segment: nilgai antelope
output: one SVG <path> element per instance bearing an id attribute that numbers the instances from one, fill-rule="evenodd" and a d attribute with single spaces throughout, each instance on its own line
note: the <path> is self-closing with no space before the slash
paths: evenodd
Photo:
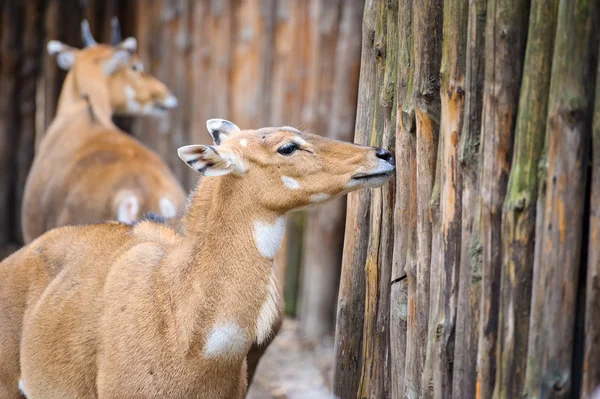
<path id="1" fill-rule="evenodd" d="M 96 44 L 85 21 L 81 24 L 85 48 L 78 50 L 57 41 L 50 41 L 46 47 L 61 68 L 69 70 L 62 88 L 56 116 L 40 144 L 25 186 L 22 214 L 24 238 L 26 244 L 49 229 L 59 226 L 117 220 L 128 223 L 133 222 L 144 213 L 153 212 L 168 218 L 182 215 L 185 204 L 185 193 L 165 162 L 156 154 L 132 137 L 119 130 L 111 120 L 112 114 L 160 114 L 177 104 L 177 100 L 159 80 L 143 71 L 139 57 L 135 53 L 137 44 L 135 38 L 128 38 L 121 42 L 118 22 L 113 20 L 113 45 Z"/>
<path id="2" fill-rule="evenodd" d="M 113 222 L 94 225 L 61 227 L 48 232 L 0 263 L 0 319 L 8 321 L 0 325 L 0 376 L 12 375 L 13 390 L 15 372 L 21 374 L 20 386 L 28 398 L 243 398 L 246 391 L 246 357 L 252 345 L 267 343 L 280 316 L 278 293 L 273 268 L 273 260 L 282 240 L 287 211 L 319 203 L 354 190 L 382 186 L 395 170 L 393 155 L 387 150 L 331 140 L 288 127 L 241 130 L 231 122 L 211 119 L 207 124 L 216 146 L 192 145 L 178 149 L 180 158 L 203 175 L 176 230 L 164 224 L 143 220 L 133 226 Z M 21 290 L 27 295 L 1 297 L 5 293 Z M 18 351 L 20 346 L 20 366 L 10 363 Z"/>

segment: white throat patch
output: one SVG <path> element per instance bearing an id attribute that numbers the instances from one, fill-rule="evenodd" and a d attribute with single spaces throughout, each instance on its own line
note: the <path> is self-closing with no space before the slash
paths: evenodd
<path id="1" fill-rule="evenodd" d="M 159 202 L 159 206 L 163 217 L 168 218 L 172 218 L 176 216 L 176 209 L 174 205 L 169 199 L 165 198 L 161 198 Z"/>
<path id="2" fill-rule="evenodd" d="M 209 333 L 204 348 L 204 355 L 208 357 L 229 357 L 243 355 L 247 352 L 249 344 L 249 338 L 246 332 L 237 324 L 229 321 L 228 323 L 216 324 Z"/>
<path id="3" fill-rule="evenodd" d="M 281 245 L 285 228 L 285 217 L 281 216 L 272 224 L 264 223 L 260 221 L 255 221 L 254 224 L 253 234 L 256 247 L 263 256 L 270 259 L 274 258 Z"/>
<path id="4" fill-rule="evenodd" d="M 281 179 L 285 186 L 293 190 L 296 190 L 300 188 L 301 187 L 298 181 L 290 177 L 286 176 L 282 176 Z"/>

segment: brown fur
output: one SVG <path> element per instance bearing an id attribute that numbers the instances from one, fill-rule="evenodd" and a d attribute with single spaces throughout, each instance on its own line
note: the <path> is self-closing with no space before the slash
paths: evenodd
<path id="1" fill-rule="evenodd" d="M 246 356 L 252 345 L 260 339 L 264 306 L 269 300 L 269 284 L 273 275 L 273 261 L 263 248 L 270 237 L 257 235 L 256 222 L 269 224 L 281 218 L 286 211 L 308 205 L 315 194 L 340 195 L 355 189 L 382 185 L 392 173 L 388 164 L 383 176 L 357 181 L 356 175 L 382 172 L 382 162 L 371 148 L 333 141 L 284 129 L 262 129 L 237 132 L 218 147 L 195 146 L 180 148 L 180 156 L 195 168 L 202 168 L 207 174 L 228 172 L 224 176 L 202 178 L 178 231 L 166 225 L 144 221 L 131 228 L 117 223 L 61 228 L 47 233 L 0 264 L 0 293 L 9 293 L 0 303 L 12 303 L 12 291 L 21 293 L 13 306 L 0 308 L 0 318 L 11 320 L 11 326 L 0 326 L 0 355 L 9 360 L 16 356 L 15 335 L 21 328 L 19 315 L 25 313 L 21 338 L 21 370 L 26 390 L 30 398 L 219 398 L 241 398 L 245 395 L 247 374 Z M 14 389 L 1 383 L 13 383 L 19 366 L 0 364 L 0 389 Z M 225 340 L 215 339 L 219 345 L 214 346 L 212 333 L 231 323 L 239 328 Z M 294 154 L 286 157 L 277 153 L 278 148 L 300 137 L 303 143 Z M 291 189 L 281 182 L 283 176 L 295 177 L 301 187 Z M 271 328 L 280 321 L 278 311 L 263 320 L 272 320 Z M 42 294 L 36 287 L 46 287 Z"/>
<path id="2" fill-rule="evenodd" d="M 171 95 L 163 84 L 154 77 L 139 71 L 139 58 L 134 55 L 113 73 L 107 76 L 102 68 L 119 49 L 102 44 L 81 50 L 69 49 L 75 56 L 75 64 L 69 72 L 62 89 L 57 114 L 42 142 L 37 152 L 26 184 L 23 203 L 22 220 L 25 243 L 30 242 L 47 230 L 59 226 L 90 223 L 117 219 L 117 209 L 125 197 L 135 196 L 139 205 L 138 217 L 147 212 L 160 213 L 159 200 L 166 197 L 173 205 L 177 215 L 182 215 L 185 204 L 185 193 L 168 167 L 157 155 L 130 136 L 120 131 L 111 121 L 112 112 L 135 114 L 159 104 Z M 135 101 L 139 106 L 139 110 L 127 109 L 126 86 L 135 91 Z"/>

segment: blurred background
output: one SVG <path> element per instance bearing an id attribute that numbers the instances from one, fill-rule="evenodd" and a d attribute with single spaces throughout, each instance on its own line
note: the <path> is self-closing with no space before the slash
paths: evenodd
<path id="1" fill-rule="evenodd" d="M 2 3 L 0 28 L 0 219 L 0 258 L 22 246 L 20 215 L 23 189 L 36 147 L 53 118 L 65 73 L 46 52 L 46 43 L 52 38 L 81 49 L 81 20 L 87 18 L 96 41 L 108 43 L 110 35 L 110 20 L 114 15 L 119 18 L 123 35 L 136 37 L 145 69 L 165 83 L 179 100 L 179 106 L 161 118 L 116 118 L 117 125 L 160 154 L 167 162 L 187 190 L 193 188 L 197 177 L 176 155 L 176 148 L 187 144 L 210 142 L 205 123 L 208 118 L 227 118 L 242 128 L 289 125 L 306 129 L 325 136 L 353 141 L 361 49 L 361 26 L 364 0 L 6 0 Z M 345 198 L 318 208 L 291 215 L 282 249 L 278 256 L 278 279 L 285 296 L 287 314 L 297 318 L 291 331 L 287 325 L 282 336 L 291 336 L 289 345 L 301 345 L 294 341 L 296 330 L 306 341 L 318 346 L 333 333 L 342 250 L 345 214 Z"/>

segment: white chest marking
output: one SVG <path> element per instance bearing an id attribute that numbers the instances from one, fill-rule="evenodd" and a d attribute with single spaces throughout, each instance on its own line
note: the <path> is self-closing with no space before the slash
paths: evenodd
<path id="1" fill-rule="evenodd" d="M 260 310 L 256 325 L 257 343 L 260 345 L 264 343 L 272 334 L 272 327 L 276 320 L 279 314 L 279 294 L 276 279 L 274 274 L 272 274 L 269 280 L 266 297 Z"/>
<path id="2" fill-rule="evenodd" d="M 328 194 L 324 193 L 317 193 L 319 194 L 315 194 L 310 197 L 310 202 L 316 203 L 319 202 L 323 201 L 329 198 L 330 197 Z"/>
<path id="3" fill-rule="evenodd" d="M 281 245 L 285 227 L 285 218 L 282 216 L 277 219 L 274 224 L 270 224 L 255 220 L 253 233 L 255 244 L 260 253 L 267 258 L 272 259 L 274 258 Z"/>
<path id="4" fill-rule="evenodd" d="M 159 202 L 159 206 L 161 211 L 162 216 L 166 218 L 172 218 L 176 216 L 176 210 L 174 205 L 169 199 L 165 198 L 161 198 Z"/>
<path id="5" fill-rule="evenodd" d="M 247 145 L 247 141 L 246 139 L 242 139 L 241 138 L 240 143 L 243 147 L 246 147 Z"/>
<path id="6" fill-rule="evenodd" d="M 124 198 L 119 205 L 118 209 L 118 213 L 117 220 L 124 223 L 130 224 L 137 220 L 137 216 L 139 211 L 139 204 L 138 200 L 136 196 L 131 194 Z"/>
<path id="7" fill-rule="evenodd" d="M 281 179 L 285 186 L 293 190 L 296 190 L 300 188 L 300 185 L 297 180 L 287 176 L 282 176 Z"/>
<path id="8" fill-rule="evenodd" d="M 24 384 L 22 379 L 21 378 L 18 382 L 18 387 L 21 394 L 27 398 L 28 396 L 25 389 Z"/>
<path id="9" fill-rule="evenodd" d="M 249 343 L 249 338 L 247 333 L 237 324 L 232 322 L 221 324 L 216 324 L 209 333 L 204 348 L 204 355 L 208 357 L 227 357 L 245 354 L 248 349 Z"/>

